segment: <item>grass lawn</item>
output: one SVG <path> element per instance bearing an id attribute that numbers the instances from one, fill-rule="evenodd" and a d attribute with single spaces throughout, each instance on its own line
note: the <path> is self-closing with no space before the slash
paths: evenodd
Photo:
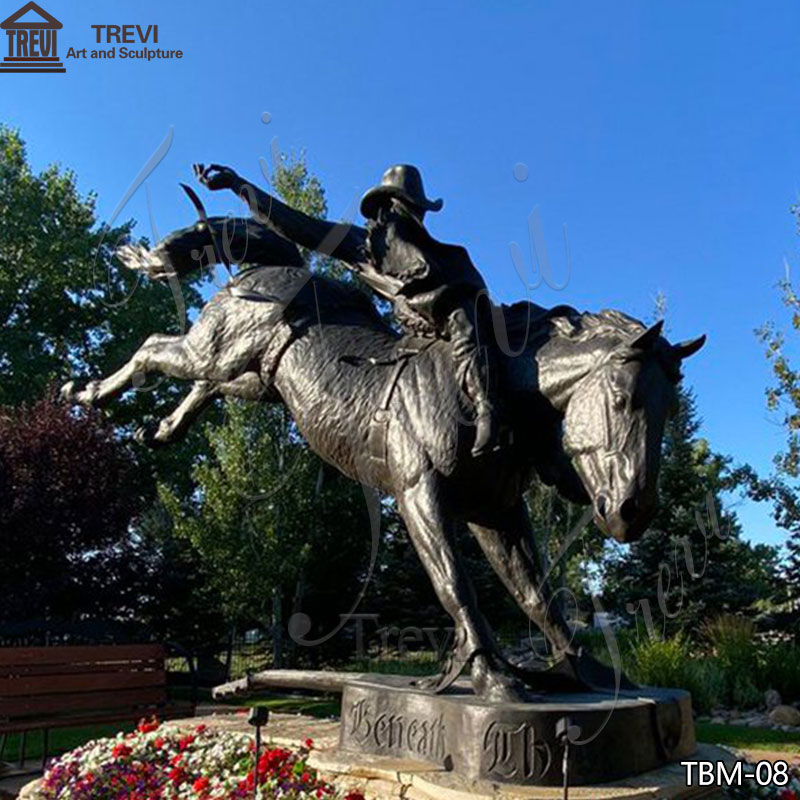
<path id="1" fill-rule="evenodd" d="M 698 741 L 711 744 L 727 745 L 738 749 L 780 751 L 795 753 L 800 753 L 800 738 L 797 733 L 774 730 L 767 728 L 752 728 L 744 726 L 725 725 L 706 723 L 697 723 L 696 728 L 696 737 Z"/>
<path id="2" fill-rule="evenodd" d="M 326 696 L 316 697 L 292 696 L 280 696 L 274 695 L 235 703 L 244 707 L 258 706 L 267 708 L 277 713 L 283 713 L 294 714 L 299 713 L 318 718 L 328 718 L 332 716 L 340 716 L 341 702 L 339 697 Z"/>

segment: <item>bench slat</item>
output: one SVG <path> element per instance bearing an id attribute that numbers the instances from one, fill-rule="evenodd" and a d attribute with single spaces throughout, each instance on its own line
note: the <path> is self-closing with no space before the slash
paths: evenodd
<path id="1" fill-rule="evenodd" d="M 112 662 L 92 664 L 83 663 L 69 664 L 56 664 L 0 666 L 0 678 L 13 678 L 25 676 L 62 675 L 71 674 L 92 674 L 116 672 L 127 672 L 145 670 L 161 670 L 165 668 L 164 660 L 151 660 L 138 662 Z"/>
<path id="2" fill-rule="evenodd" d="M 166 673 L 162 670 L 144 670 L 135 672 L 116 672 L 92 674 L 40 676 L 28 676 L 16 678 L 0 678 L 0 697 L 16 697 L 30 695 L 50 695 L 143 687 L 162 686 L 166 684 Z M 57 698 L 53 698 L 53 703 L 57 705 Z"/>
<path id="3" fill-rule="evenodd" d="M 152 707 L 106 714 L 102 713 L 91 715 L 67 715 L 60 717 L 25 719 L 13 722 L 0 722 L 0 735 L 25 731 L 71 727 L 79 727 L 107 723 L 126 722 L 137 723 L 143 718 L 157 717 L 161 720 L 194 715 L 194 708 L 188 703 Z"/>
<path id="4" fill-rule="evenodd" d="M 26 715 L 63 713 L 96 709 L 110 712 L 115 709 L 132 709 L 143 705 L 166 704 L 168 699 L 165 686 L 149 688 L 107 692 L 85 692 L 74 694 L 29 696 L 9 698 L 0 698 L 0 719 L 21 717 Z"/>
<path id="5" fill-rule="evenodd" d="M 161 659 L 165 657 L 165 645 L 157 644 L 125 645 L 70 646 L 34 647 L 0 647 L 0 666 L 38 664 L 97 663 L 105 661 L 135 661 Z"/>

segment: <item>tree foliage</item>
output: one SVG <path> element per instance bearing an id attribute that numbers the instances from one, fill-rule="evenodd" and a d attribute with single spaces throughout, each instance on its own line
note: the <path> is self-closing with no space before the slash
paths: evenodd
<path id="1" fill-rule="evenodd" d="M 115 437 L 113 430 L 94 413 L 83 412 L 75 414 L 49 397 L 32 404 L 0 409 L 0 579 L 5 594 L 0 616 L 5 621 L 32 619 L 79 620 L 89 618 L 128 620 L 136 614 L 141 586 L 133 560 L 129 524 L 144 504 L 139 489 L 141 476 L 130 453 Z"/>
<path id="2" fill-rule="evenodd" d="M 109 229 L 97 225 L 94 194 L 80 195 L 75 174 L 54 164 L 35 175 L 27 160 L 25 144 L 17 131 L 0 126 L 0 325 L 4 331 L 0 343 L 0 404 L 9 405 L 38 398 L 49 383 L 69 376 L 106 374 L 122 365 L 147 332 L 176 330 L 181 324 L 170 288 L 138 279 L 117 266 L 113 254 L 117 245 L 130 240 L 132 223 Z M 194 287 L 183 288 L 187 308 L 197 307 L 201 301 Z"/>
<path id="3" fill-rule="evenodd" d="M 325 466 L 304 442 L 284 407 L 226 400 L 223 424 L 205 426 L 207 456 L 198 460 L 191 471 L 196 489 L 188 498 L 161 486 L 161 498 L 172 516 L 177 534 L 192 544 L 206 565 L 214 565 L 207 576 L 221 597 L 226 618 L 239 627 L 273 625 L 280 639 L 293 615 L 301 612 L 311 619 L 312 631 L 299 638 L 313 638 L 333 629 L 358 595 L 371 550 L 370 524 L 362 488 Z M 287 203 L 309 214 L 322 217 L 328 212 L 320 181 L 310 175 L 304 158 L 283 155 L 275 170 L 272 183 Z M 335 262 L 305 254 L 317 271 L 333 272 Z M 301 654 L 313 658 L 317 653 L 304 650 Z"/>

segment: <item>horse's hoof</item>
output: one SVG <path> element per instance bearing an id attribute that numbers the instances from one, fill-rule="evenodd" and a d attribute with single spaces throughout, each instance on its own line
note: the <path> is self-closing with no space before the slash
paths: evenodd
<path id="1" fill-rule="evenodd" d="M 63 385 L 60 391 L 60 395 L 63 400 L 70 403 L 90 407 L 96 405 L 97 387 L 97 382 L 92 381 L 88 383 L 80 390 L 76 381 L 72 380 Z"/>
<path id="2" fill-rule="evenodd" d="M 59 396 L 62 401 L 69 403 L 75 402 L 76 390 L 76 383 L 74 380 L 70 380 L 62 385 L 59 391 Z"/>
<path id="3" fill-rule="evenodd" d="M 148 421 L 141 425 L 134 431 L 133 438 L 138 444 L 151 448 L 155 448 L 161 444 L 157 438 L 158 427 L 155 423 Z"/>
<path id="4" fill-rule="evenodd" d="M 507 674 L 500 668 L 494 667 L 486 657 L 478 656 L 473 664 L 471 676 L 474 691 L 476 695 L 485 700 L 495 703 L 522 703 L 531 701 L 531 695 L 527 688 L 522 682 Z"/>

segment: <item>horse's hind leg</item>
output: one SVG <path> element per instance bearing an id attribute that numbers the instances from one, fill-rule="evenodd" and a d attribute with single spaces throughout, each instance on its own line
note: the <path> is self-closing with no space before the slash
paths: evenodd
<path id="1" fill-rule="evenodd" d="M 84 405 L 99 406 L 108 401 L 115 395 L 132 386 L 138 373 L 143 378 L 149 372 L 159 372 L 179 379 L 192 380 L 198 377 L 196 368 L 183 347 L 184 337 L 175 335 L 155 334 L 150 336 L 123 367 L 107 378 L 97 381 L 90 381 L 83 389 L 79 389 L 73 380 L 62 387 L 61 394 L 64 399 Z"/>
<path id="2" fill-rule="evenodd" d="M 453 541 L 454 527 L 448 520 L 440 501 L 436 475 L 427 472 L 415 485 L 401 493 L 398 498 L 400 509 L 418 554 L 432 582 L 440 602 L 455 621 L 456 629 L 456 643 L 449 668 L 441 677 L 435 688 L 440 691 L 455 680 L 467 664 L 472 666 L 473 684 L 478 695 L 494 699 L 513 701 L 522 698 L 517 689 L 502 672 L 493 669 L 492 656 L 497 650 L 487 623 L 479 612 L 473 586 L 455 550 Z"/>
<path id="3" fill-rule="evenodd" d="M 133 434 L 137 441 L 153 447 L 173 442 L 183 437 L 188 429 L 215 397 L 219 395 L 231 396 L 256 401 L 262 398 L 265 388 L 258 373 L 250 371 L 230 381 L 219 383 L 203 380 L 195 381 L 190 391 L 176 409 L 169 415 L 155 425 L 143 425 Z"/>
<path id="4" fill-rule="evenodd" d="M 541 688 L 547 688 L 547 683 L 557 683 L 561 680 L 587 687 L 613 689 L 615 684 L 614 673 L 588 655 L 580 654 L 572 642 L 572 635 L 544 580 L 538 557 L 531 546 L 532 540 L 529 518 L 524 504 L 520 501 L 516 507 L 502 515 L 494 527 L 470 522 L 469 527 L 499 577 L 526 615 L 542 632 L 553 649 L 553 654 L 560 658 L 560 663 L 549 672 L 540 673 Z M 622 675 L 620 684 L 625 688 L 633 685 Z"/>
<path id="5" fill-rule="evenodd" d="M 210 403 L 217 392 L 213 383 L 209 381 L 196 381 L 189 392 L 174 411 L 159 422 L 154 423 L 148 422 L 138 428 L 134 434 L 135 440 L 144 445 L 155 447 L 171 443 L 183 437 L 190 426 Z"/>

